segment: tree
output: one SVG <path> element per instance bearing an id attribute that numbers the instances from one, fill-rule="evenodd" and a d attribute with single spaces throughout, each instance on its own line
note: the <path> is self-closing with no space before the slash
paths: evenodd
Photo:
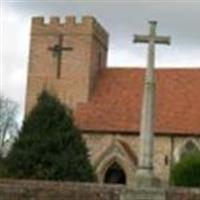
<path id="1" fill-rule="evenodd" d="M 0 96 L 0 157 L 2 157 L 6 152 L 4 151 L 7 151 L 7 148 L 14 137 L 16 137 L 18 129 L 17 118 L 18 111 L 18 107 L 17 103 L 9 99 L 4 97 L 5 96 Z"/>
<path id="2" fill-rule="evenodd" d="M 196 151 L 184 156 L 179 162 L 172 167 L 171 174 L 171 181 L 173 185 L 180 186 L 196 187 L 200 187 L 200 152 L 198 151 Z"/>
<path id="3" fill-rule="evenodd" d="M 39 97 L 37 105 L 33 109 L 27 117 L 24 122 L 18 138 L 14 144 L 12 149 L 8 155 L 7 160 L 6 158 L 7 173 L 10 177 L 32 179 L 58 180 L 79 181 L 94 181 L 95 177 L 92 166 L 90 164 L 88 157 L 88 151 L 79 131 L 74 125 L 71 111 L 67 108 L 55 97 L 51 95 L 46 91 L 43 91 Z"/>

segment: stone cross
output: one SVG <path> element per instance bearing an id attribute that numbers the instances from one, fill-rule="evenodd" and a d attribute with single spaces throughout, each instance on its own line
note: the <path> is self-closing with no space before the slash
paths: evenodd
<path id="1" fill-rule="evenodd" d="M 74 49 L 71 47 L 65 47 L 61 46 L 63 45 L 63 35 L 60 34 L 59 36 L 59 40 L 57 45 L 56 43 L 53 47 L 49 47 L 48 49 L 53 52 L 53 57 L 56 57 L 57 59 L 57 77 L 59 80 L 61 71 L 62 53 L 64 51 L 71 51 Z"/>
<path id="2" fill-rule="evenodd" d="M 154 134 L 153 134 L 155 103 L 155 79 L 154 75 L 155 55 L 155 44 L 170 44 L 170 37 L 160 36 L 156 36 L 156 26 L 157 22 L 153 21 L 150 21 L 150 31 L 149 35 L 135 35 L 134 42 L 139 43 L 137 42 L 144 43 L 148 43 L 148 57 L 147 68 L 145 74 L 145 79 L 144 92 L 142 108 L 141 114 L 140 137 L 140 145 L 139 164 L 138 168 L 136 172 L 135 180 L 137 186 L 153 186 L 154 182 L 153 167 L 153 162 L 154 140 Z"/>

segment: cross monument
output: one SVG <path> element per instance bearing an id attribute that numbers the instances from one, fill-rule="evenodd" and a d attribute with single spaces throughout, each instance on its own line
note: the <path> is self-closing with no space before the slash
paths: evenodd
<path id="1" fill-rule="evenodd" d="M 53 52 L 53 57 L 56 57 L 57 59 L 57 77 L 59 80 L 61 71 L 62 53 L 64 51 L 71 51 L 74 49 L 71 47 L 63 47 L 63 35 L 61 34 L 58 36 L 59 40 L 57 45 L 56 43 L 53 47 L 49 47 L 48 49 Z"/>
<path id="2" fill-rule="evenodd" d="M 144 94 L 141 114 L 140 135 L 140 142 L 139 161 L 139 165 L 135 177 L 136 185 L 140 187 L 150 187 L 154 185 L 153 162 L 154 140 L 154 122 L 155 100 L 155 77 L 154 73 L 155 59 L 155 44 L 170 44 L 170 37 L 161 36 L 157 36 L 156 32 L 156 28 L 157 22 L 155 21 L 150 21 L 149 23 L 150 27 L 150 31 L 149 35 L 135 35 L 134 40 L 135 43 L 148 43 L 148 57 L 147 68 L 145 74 Z"/>

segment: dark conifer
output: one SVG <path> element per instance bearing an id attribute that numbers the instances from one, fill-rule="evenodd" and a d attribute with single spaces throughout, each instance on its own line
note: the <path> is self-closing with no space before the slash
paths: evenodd
<path id="1" fill-rule="evenodd" d="M 24 122 L 18 138 L 14 144 L 6 160 L 7 170 L 8 176 L 16 178 L 31 179 L 57 180 L 61 180 L 86 182 L 90 182 L 95 180 L 94 172 L 88 158 L 88 151 L 85 143 L 82 138 L 79 130 L 75 127 L 70 110 L 65 107 L 57 98 L 51 95 L 47 91 L 43 91 L 39 97 L 37 104 L 26 118 Z"/>

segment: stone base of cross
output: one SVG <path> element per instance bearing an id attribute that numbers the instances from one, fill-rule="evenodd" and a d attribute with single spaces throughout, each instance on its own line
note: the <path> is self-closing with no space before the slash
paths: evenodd
<path id="1" fill-rule="evenodd" d="M 138 169 L 135 176 L 135 187 L 154 187 L 158 186 L 158 181 L 156 181 L 156 179 L 153 173 L 153 170 L 148 170 L 140 168 L 138 168 Z"/>

